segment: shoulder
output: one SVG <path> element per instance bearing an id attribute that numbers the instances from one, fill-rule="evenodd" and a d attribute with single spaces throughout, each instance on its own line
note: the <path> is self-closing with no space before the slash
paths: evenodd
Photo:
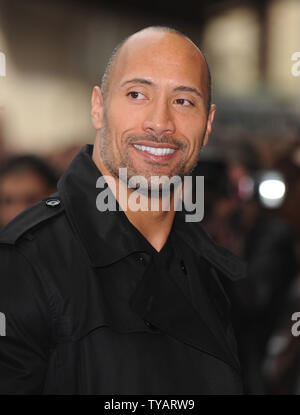
<path id="1" fill-rule="evenodd" d="M 199 232 L 201 232 L 202 240 L 202 253 L 210 263 L 215 266 L 216 269 L 231 280 L 235 281 L 244 278 L 246 275 L 246 262 L 234 254 L 226 248 L 222 246 L 217 244 L 211 236 L 206 232 L 202 226 L 199 226 Z"/>
<path id="2" fill-rule="evenodd" d="M 58 193 L 55 193 L 28 208 L 22 212 L 14 219 L 1 229 L 0 234 L 0 246 L 4 244 L 7 245 L 16 245 L 20 239 L 24 238 L 29 240 L 33 238 L 33 234 L 38 228 L 46 226 L 52 219 L 61 215 L 64 211 L 63 203 Z"/>
<path id="3" fill-rule="evenodd" d="M 49 249 L 49 246 L 57 246 L 51 240 L 51 235 L 54 229 L 57 241 L 60 236 L 58 233 L 62 223 L 60 219 L 65 211 L 59 193 L 55 193 L 28 208 L 22 212 L 4 227 L 0 230 L 0 303 L 2 308 L 4 307 L 6 311 L 19 315 L 22 311 L 22 304 L 31 304 L 27 307 L 33 310 L 31 315 L 38 315 L 41 309 L 46 320 L 50 315 L 54 315 L 53 290 L 53 286 L 46 273 L 42 272 L 39 266 L 40 260 L 47 258 L 49 262 L 53 261 L 53 257 L 52 253 L 55 249 Z M 32 309 L 39 304 L 37 309 Z M 49 315 L 49 309 L 52 311 Z"/>

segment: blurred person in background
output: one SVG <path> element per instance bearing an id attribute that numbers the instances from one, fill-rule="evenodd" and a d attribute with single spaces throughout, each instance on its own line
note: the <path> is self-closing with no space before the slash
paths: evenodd
<path id="1" fill-rule="evenodd" d="M 239 351 L 244 375 L 245 390 L 249 393 L 266 393 L 266 387 L 263 375 L 263 363 L 268 341 L 285 307 L 285 297 L 296 275 L 297 267 L 295 251 L 295 243 L 292 230 L 286 221 L 278 217 L 278 212 L 269 210 L 261 205 L 258 196 L 258 190 L 259 182 L 257 173 L 260 169 L 256 152 L 250 144 L 245 143 L 235 150 L 227 164 L 221 160 L 214 160 L 204 163 L 200 162 L 197 167 L 198 174 L 203 174 L 205 178 L 205 214 L 203 225 L 219 244 L 231 250 L 243 258 L 247 263 L 247 278 L 233 285 L 227 284 L 233 307 L 233 318 L 235 330 L 238 334 Z"/>
<path id="2" fill-rule="evenodd" d="M 242 256 L 247 262 L 247 281 L 242 281 L 234 288 L 235 318 L 236 330 L 240 332 L 241 359 L 244 363 L 244 369 L 247 379 L 246 384 L 250 393 L 266 393 L 265 386 L 262 374 L 262 366 L 267 344 L 273 330 L 284 309 L 285 297 L 292 282 L 296 275 L 297 269 L 293 233 L 287 223 L 260 206 L 256 199 L 246 202 L 241 212 L 239 212 L 234 224 L 236 230 L 240 235 L 240 248 L 242 252 Z"/>
<path id="3" fill-rule="evenodd" d="M 298 274 L 296 279 L 292 283 L 285 299 L 284 306 L 281 311 L 279 318 L 273 332 L 268 341 L 263 366 L 263 374 L 266 386 L 267 393 L 274 394 L 295 394 L 300 395 L 300 326 L 299 322 L 300 314 L 300 274 Z"/>
<path id="4" fill-rule="evenodd" d="M 25 209 L 44 198 L 55 191 L 58 178 L 56 171 L 43 159 L 33 155 L 23 155 L 19 156 L 12 156 L 0 165 L 0 226 L 4 226 Z"/>
<path id="5" fill-rule="evenodd" d="M 293 229 L 296 241 L 297 277 L 291 281 L 287 292 L 282 292 L 282 297 L 284 304 L 281 309 L 277 320 L 267 344 L 263 370 L 264 378 L 266 382 L 268 392 L 275 394 L 300 394 L 300 330 L 293 331 L 293 326 L 296 322 L 292 318 L 293 315 L 300 312 L 300 223 L 299 216 L 300 194 L 300 141 L 298 140 L 290 146 L 280 159 L 276 162 L 276 168 L 284 174 L 287 185 L 287 193 L 285 202 L 279 210 L 280 216 L 284 218 Z"/>
<path id="6" fill-rule="evenodd" d="M 280 217 L 287 221 L 294 230 L 297 240 L 297 244 L 300 245 L 300 217 L 299 213 L 300 199 L 300 137 L 295 142 L 291 144 L 277 161 L 274 167 L 278 170 L 281 171 L 284 176 L 287 183 L 287 190 L 284 204 L 280 207 L 279 212 Z M 298 252 L 300 252 L 299 248 Z"/>
<path id="7" fill-rule="evenodd" d="M 237 237 L 233 233 L 233 229 L 229 220 L 228 219 L 237 207 L 237 203 L 233 195 L 233 187 L 228 178 L 226 170 L 227 166 L 225 160 L 218 155 L 215 155 L 206 159 L 199 161 L 194 171 L 194 176 L 204 176 L 205 186 L 205 196 L 204 200 L 205 206 L 205 212 L 202 224 L 208 232 L 222 246 L 231 246 L 234 251 L 237 251 L 236 244 Z"/>

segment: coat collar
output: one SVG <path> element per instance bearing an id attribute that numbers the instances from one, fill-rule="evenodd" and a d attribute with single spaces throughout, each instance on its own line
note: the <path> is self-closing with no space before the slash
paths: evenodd
<path id="1" fill-rule="evenodd" d="M 93 162 L 92 157 L 93 145 L 85 145 L 72 162 L 70 166 L 60 179 L 58 183 L 58 189 L 71 225 L 75 230 L 84 246 L 90 259 L 92 266 L 105 266 L 113 263 L 123 258 L 136 251 L 146 250 L 145 244 L 143 239 L 129 221 L 117 202 L 117 210 L 100 212 L 96 206 L 96 199 L 101 190 L 95 187 L 97 180 L 102 174 Z"/>
<path id="2" fill-rule="evenodd" d="M 105 266 L 117 261 L 135 252 L 144 251 L 151 254 L 150 245 L 140 233 L 129 221 L 117 202 L 117 210 L 101 212 L 97 210 L 96 199 L 101 189 L 96 188 L 96 181 L 102 175 L 92 160 L 93 145 L 85 145 L 72 162 L 70 166 L 58 182 L 58 189 L 72 227 L 73 227 L 84 245 L 90 259 L 92 266 Z M 177 236 L 184 239 L 197 255 L 201 255 L 221 272 L 233 280 L 243 277 L 245 273 L 245 266 L 243 262 L 226 249 L 219 246 L 213 241 L 203 229 L 200 223 L 194 222 L 185 222 L 184 217 L 186 211 L 176 212 L 174 223 L 172 228 Z"/>
<path id="3" fill-rule="evenodd" d="M 219 359 L 235 368 L 239 373 L 240 369 L 239 363 L 236 355 L 229 345 L 226 335 L 223 329 L 215 318 L 212 306 L 207 303 L 207 299 L 202 288 L 193 286 L 199 299 L 199 309 L 197 310 L 193 307 L 191 303 L 183 294 L 178 284 L 178 279 L 175 274 L 170 278 L 160 272 L 161 268 L 157 262 L 157 257 L 153 257 L 144 274 L 142 280 L 131 298 L 130 303 L 132 310 L 142 318 L 161 330 L 161 331 L 183 343 L 193 347 Z M 199 273 L 205 269 L 199 270 Z"/>

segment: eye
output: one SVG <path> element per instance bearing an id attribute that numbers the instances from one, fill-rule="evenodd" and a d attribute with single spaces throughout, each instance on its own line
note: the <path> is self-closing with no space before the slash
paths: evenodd
<path id="1" fill-rule="evenodd" d="M 127 93 L 127 96 L 129 96 L 134 99 L 136 100 L 140 100 L 145 98 L 144 94 L 140 93 L 142 92 L 134 91 L 129 91 L 131 92 Z"/>
<path id="2" fill-rule="evenodd" d="M 174 101 L 179 105 L 184 106 L 194 106 L 193 102 L 192 102 L 189 100 L 183 98 L 179 98 Z"/>

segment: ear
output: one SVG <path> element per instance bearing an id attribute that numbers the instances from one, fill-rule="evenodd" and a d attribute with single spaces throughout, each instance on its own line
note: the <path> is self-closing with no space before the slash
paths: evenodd
<path id="1" fill-rule="evenodd" d="M 92 121 L 93 125 L 96 130 L 100 130 L 102 128 L 103 118 L 103 96 L 99 86 L 95 86 L 93 89 L 92 93 L 91 102 L 91 111 Z"/>
<path id="2" fill-rule="evenodd" d="M 202 143 L 202 147 L 204 147 L 207 145 L 209 134 L 211 133 L 212 129 L 212 124 L 213 122 L 216 109 L 216 105 L 214 104 L 213 103 L 210 107 L 210 108 L 207 121 L 206 132 Z"/>

